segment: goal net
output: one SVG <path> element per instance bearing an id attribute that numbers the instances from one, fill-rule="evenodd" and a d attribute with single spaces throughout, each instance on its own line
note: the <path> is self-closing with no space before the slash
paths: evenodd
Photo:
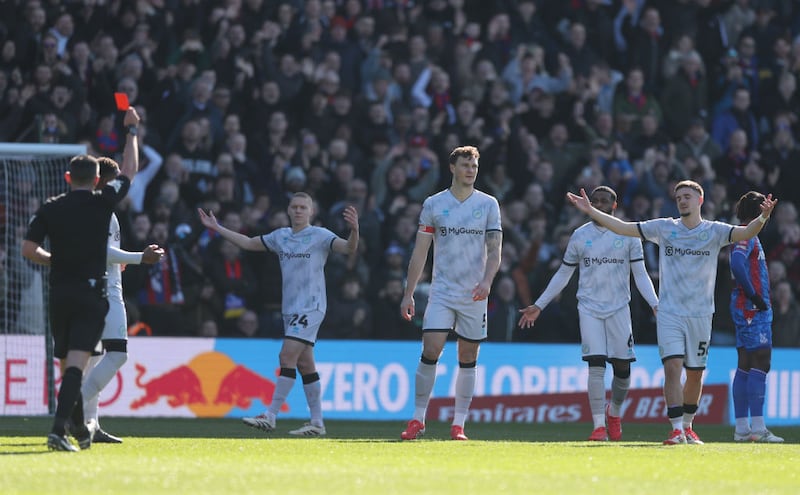
<path id="1" fill-rule="evenodd" d="M 84 145 L 63 145 L 0 143 L 0 235 L 3 241 L 0 251 L 0 365 L 0 415 L 45 414 L 54 411 L 55 374 L 53 368 L 52 342 L 47 314 L 48 273 L 46 268 L 31 263 L 21 256 L 21 246 L 30 218 L 47 198 L 66 192 L 68 188 L 63 176 L 71 157 L 87 152 Z"/>

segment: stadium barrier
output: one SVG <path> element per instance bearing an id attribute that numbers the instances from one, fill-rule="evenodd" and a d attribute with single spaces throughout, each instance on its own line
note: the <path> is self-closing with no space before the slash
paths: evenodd
<path id="1" fill-rule="evenodd" d="M 267 340 L 135 337 L 129 341 L 129 361 L 101 394 L 101 416 L 238 417 L 260 413 L 271 400 L 278 368 L 276 363 L 281 341 Z M 325 341 L 315 349 L 322 388 L 322 403 L 325 417 L 330 419 L 405 420 L 412 416 L 414 396 L 413 384 L 420 347 L 419 342 Z M 484 343 L 478 363 L 476 397 L 504 395 L 529 395 L 583 393 L 586 388 L 587 367 L 580 359 L 580 346 L 564 344 L 518 344 Z M 46 354 L 39 336 L 0 336 L 0 409 L 3 415 L 43 415 L 48 413 L 48 396 L 46 388 Z M 768 378 L 766 420 L 769 425 L 800 425 L 800 349 L 774 349 L 772 370 Z M 659 389 L 663 382 L 663 373 L 656 346 L 637 346 L 637 361 L 632 365 L 631 384 L 633 389 Z M 731 347 L 712 348 L 706 380 L 707 385 L 731 385 L 736 366 L 736 350 Z M 455 344 L 449 342 L 438 366 L 438 377 L 434 391 L 434 398 L 453 397 L 456 369 Z M 298 383 L 289 394 L 284 415 L 289 418 L 306 418 L 308 413 L 302 388 Z M 729 402 L 727 416 L 730 423 L 733 407 Z M 606 374 L 607 384 L 610 388 L 611 373 Z M 19 339 L 37 339 L 27 343 Z"/>

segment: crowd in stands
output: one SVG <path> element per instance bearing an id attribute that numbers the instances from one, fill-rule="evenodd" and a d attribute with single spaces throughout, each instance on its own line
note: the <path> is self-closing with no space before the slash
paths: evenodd
<path id="1" fill-rule="evenodd" d="M 797 208 L 800 203 L 800 93 L 800 3 L 789 0 L 15 0 L 0 3 L 0 142 L 85 143 L 93 154 L 119 156 L 125 135 L 112 93 L 124 92 L 140 114 L 141 169 L 118 215 L 123 226 L 122 247 L 134 251 L 154 241 L 167 250 L 165 260 L 152 268 L 131 266 L 124 272 L 124 287 L 133 334 L 265 337 L 282 337 L 280 271 L 275 255 L 245 252 L 200 226 L 195 208 L 212 209 L 225 227 L 253 236 L 290 224 L 285 210 L 291 193 L 305 190 L 316 199 L 316 223 L 347 237 L 341 210 L 351 203 L 359 209 L 361 241 L 359 257 L 331 256 L 327 271 L 329 305 L 321 339 L 419 339 L 421 317 L 406 323 L 398 310 L 423 198 L 450 185 L 448 153 L 458 145 L 476 145 L 481 153 L 478 188 L 498 198 L 502 209 L 504 234 L 503 260 L 489 300 L 488 328 L 491 341 L 578 342 L 579 336 L 575 296 L 577 276 L 531 330 L 519 330 L 517 309 L 532 303 L 558 268 L 570 233 L 588 219 L 564 203 L 565 192 L 609 184 L 619 195 L 617 215 L 632 220 L 677 215 L 671 188 L 680 179 L 693 179 L 705 186 L 704 218 L 736 222 L 731 209 L 741 194 L 752 189 L 779 197 L 778 208 L 761 236 L 770 267 L 775 346 L 800 346 L 800 225 Z M 733 344 L 733 327 L 728 310 L 731 282 L 726 250 L 719 262 L 714 337 L 718 343 Z M 636 342 L 655 343 L 655 319 L 634 288 L 632 307 Z M 658 287 L 657 248 L 645 243 L 647 268 Z M 416 314 L 424 312 L 426 284 L 419 284 Z"/>

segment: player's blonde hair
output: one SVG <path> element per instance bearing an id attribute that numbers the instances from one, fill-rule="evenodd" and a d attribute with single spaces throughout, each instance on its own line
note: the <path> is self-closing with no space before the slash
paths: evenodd
<path id="1" fill-rule="evenodd" d="M 307 199 L 313 203 L 313 199 L 308 193 L 300 191 L 301 192 L 296 192 L 292 195 L 292 199 L 295 198 L 303 198 Z"/>
<path id="2" fill-rule="evenodd" d="M 689 180 L 684 180 L 677 183 L 674 188 L 674 194 L 677 194 L 677 191 L 681 188 L 689 188 L 695 191 L 699 194 L 701 198 L 704 197 L 704 191 L 701 185 L 695 181 Z"/>

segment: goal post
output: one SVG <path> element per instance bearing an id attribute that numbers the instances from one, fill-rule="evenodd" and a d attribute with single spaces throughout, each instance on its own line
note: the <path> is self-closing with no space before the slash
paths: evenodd
<path id="1" fill-rule="evenodd" d="M 15 143 L 0 143 L 0 235 L 3 240 L 0 253 L 0 367 L 0 415 L 48 414 L 55 411 L 55 375 L 53 367 L 53 346 L 48 317 L 48 268 L 33 264 L 21 256 L 21 246 L 30 218 L 47 198 L 66 192 L 69 188 L 63 177 L 73 156 L 86 153 L 86 145 Z"/>

